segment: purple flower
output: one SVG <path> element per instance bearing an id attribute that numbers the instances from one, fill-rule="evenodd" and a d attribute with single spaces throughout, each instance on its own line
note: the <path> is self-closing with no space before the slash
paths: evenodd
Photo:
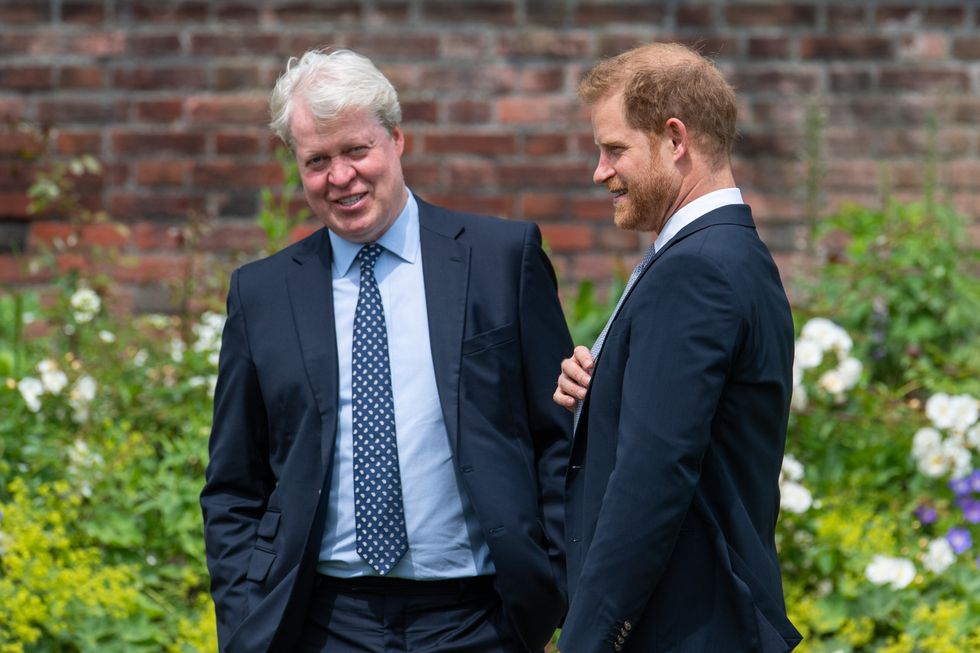
<path id="1" fill-rule="evenodd" d="M 972 546 L 972 539 L 968 530 L 961 527 L 957 527 L 949 530 L 946 536 L 946 538 L 955 553 L 959 554 L 964 552 Z"/>
<path id="2" fill-rule="evenodd" d="M 921 504 L 915 509 L 914 513 L 920 522 L 925 525 L 934 523 L 937 519 L 937 510 L 928 504 Z"/>
<path id="3" fill-rule="evenodd" d="M 972 491 L 975 492 L 980 493 L 980 469 L 975 469 L 968 477 Z"/>
<path id="4" fill-rule="evenodd" d="M 972 489 L 970 476 L 949 480 L 949 486 L 956 496 L 959 497 L 970 494 Z"/>
<path id="5" fill-rule="evenodd" d="M 963 502 L 962 507 L 964 518 L 968 523 L 976 524 L 980 522 L 980 501 L 976 500 L 968 499 Z"/>

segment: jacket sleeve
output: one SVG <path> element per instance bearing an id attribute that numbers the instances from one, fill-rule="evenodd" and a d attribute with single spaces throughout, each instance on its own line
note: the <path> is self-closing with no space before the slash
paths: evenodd
<path id="1" fill-rule="evenodd" d="M 211 579 L 211 593 L 215 604 L 220 651 L 247 614 L 246 575 L 259 521 L 275 482 L 268 464 L 268 437 L 267 418 L 255 366 L 252 359 L 240 286 L 242 269 L 232 274 L 227 304 L 228 312 L 221 343 L 206 480 L 200 499 L 203 514 L 207 562 Z"/>
<path id="2" fill-rule="evenodd" d="M 567 595 L 564 558 L 563 507 L 565 474 L 570 447 L 572 420 L 571 413 L 553 402 L 552 397 L 561 362 L 572 350 L 572 343 L 558 297 L 555 273 L 541 246 L 540 230 L 532 223 L 525 232 L 520 297 L 520 322 L 525 391 L 528 409 L 528 420 L 534 441 L 538 480 L 539 501 L 544 529 L 549 542 L 549 554 L 563 593 Z"/>
<path id="3" fill-rule="evenodd" d="M 617 443 L 615 464 L 603 497 L 593 538 L 587 553 L 559 645 L 562 653 L 597 653 L 618 650 L 641 616 L 667 564 L 700 479 L 702 459 L 710 444 L 713 420 L 744 325 L 737 297 L 723 270 L 701 256 L 686 254 L 662 257 L 640 281 L 624 305 L 623 316 L 629 318 L 628 353 L 621 384 L 620 418 L 616 435 L 607 438 Z"/>

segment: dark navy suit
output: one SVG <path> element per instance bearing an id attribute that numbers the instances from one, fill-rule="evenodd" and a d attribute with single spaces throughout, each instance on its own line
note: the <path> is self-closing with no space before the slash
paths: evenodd
<path id="1" fill-rule="evenodd" d="M 559 647 L 566 653 L 596 653 L 603 651 L 698 653 L 784 652 L 793 649 L 800 636 L 786 617 L 774 537 L 779 501 L 778 485 L 792 388 L 793 328 L 789 305 L 770 254 L 758 236 L 747 205 L 718 207 L 685 227 L 660 250 L 632 288 L 610 328 L 595 367 L 573 443 L 567 482 L 567 545 L 570 606 Z"/>
<path id="2" fill-rule="evenodd" d="M 447 211 L 419 200 L 420 239 L 431 348 L 439 397 L 455 461 L 478 518 L 496 570 L 495 585 L 511 628 L 529 650 L 542 650 L 566 609 L 562 523 L 562 496 L 571 425 L 570 415 L 551 401 L 555 377 L 571 343 L 557 297 L 554 273 L 541 248 L 540 231 L 533 225 Z M 303 630 L 316 572 L 338 415 L 338 370 L 332 306 L 331 251 L 327 232 L 322 230 L 270 257 L 238 269 L 232 277 L 220 361 L 206 485 L 201 495 L 212 593 L 216 605 L 220 651 L 236 653 L 289 650 Z"/>

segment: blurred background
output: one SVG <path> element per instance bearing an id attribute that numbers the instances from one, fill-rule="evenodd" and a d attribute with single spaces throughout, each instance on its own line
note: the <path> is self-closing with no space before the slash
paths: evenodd
<path id="1" fill-rule="evenodd" d="M 268 95 L 287 58 L 321 46 L 349 47 L 373 59 L 399 90 L 404 116 L 406 181 L 422 197 L 451 207 L 537 222 L 542 227 L 576 343 L 591 343 L 649 237 L 615 229 L 606 192 L 590 183 L 596 154 L 587 114 L 574 98 L 577 81 L 598 59 L 653 40 L 682 41 L 714 58 L 741 98 L 735 174 L 790 293 L 798 325 L 797 383 L 784 472 L 779 541 L 790 616 L 807 637 L 800 651 L 980 651 L 980 429 L 977 425 L 980 390 L 980 256 L 980 3 L 970 0 L 724 0 L 648 2 L 617 0 L 0 0 L 0 512 L 0 653 L 43 651 L 211 651 L 215 648 L 197 499 L 206 463 L 211 398 L 228 275 L 233 268 L 318 229 L 305 210 L 294 168 L 266 127 Z"/>

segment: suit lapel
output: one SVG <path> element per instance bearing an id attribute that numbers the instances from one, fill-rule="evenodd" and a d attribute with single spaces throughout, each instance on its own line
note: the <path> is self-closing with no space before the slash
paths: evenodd
<path id="1" fill-rule="evenodd" d="M 470 247 L 457 239 L 464 229 L 459 222 L 451 220 L 446 212 L 417 198 L 419 207 L 420 239 L 430 344 L 439 398 L 452 449 L 455 454 L 459 430 L 459 379 L 470 260 Z"/>
<path id="2" fill-rule="evenodd" d="M 336 335 L 333 307 L 332 274 L 331 268 L 332 254 L 326 229 L 321 229 L 315 237 L 308 239 L 309 246 L 293 255 L 295 265 L 287 275 L 287 286 L 293 318 L 307 376 L 314 394 L 325 432 L 332 432 L 337 418 L 338 373 Z M 330 458 L 334 441 L 328 437 L 325 442 L 321 442 L 324 465 Z"/>

